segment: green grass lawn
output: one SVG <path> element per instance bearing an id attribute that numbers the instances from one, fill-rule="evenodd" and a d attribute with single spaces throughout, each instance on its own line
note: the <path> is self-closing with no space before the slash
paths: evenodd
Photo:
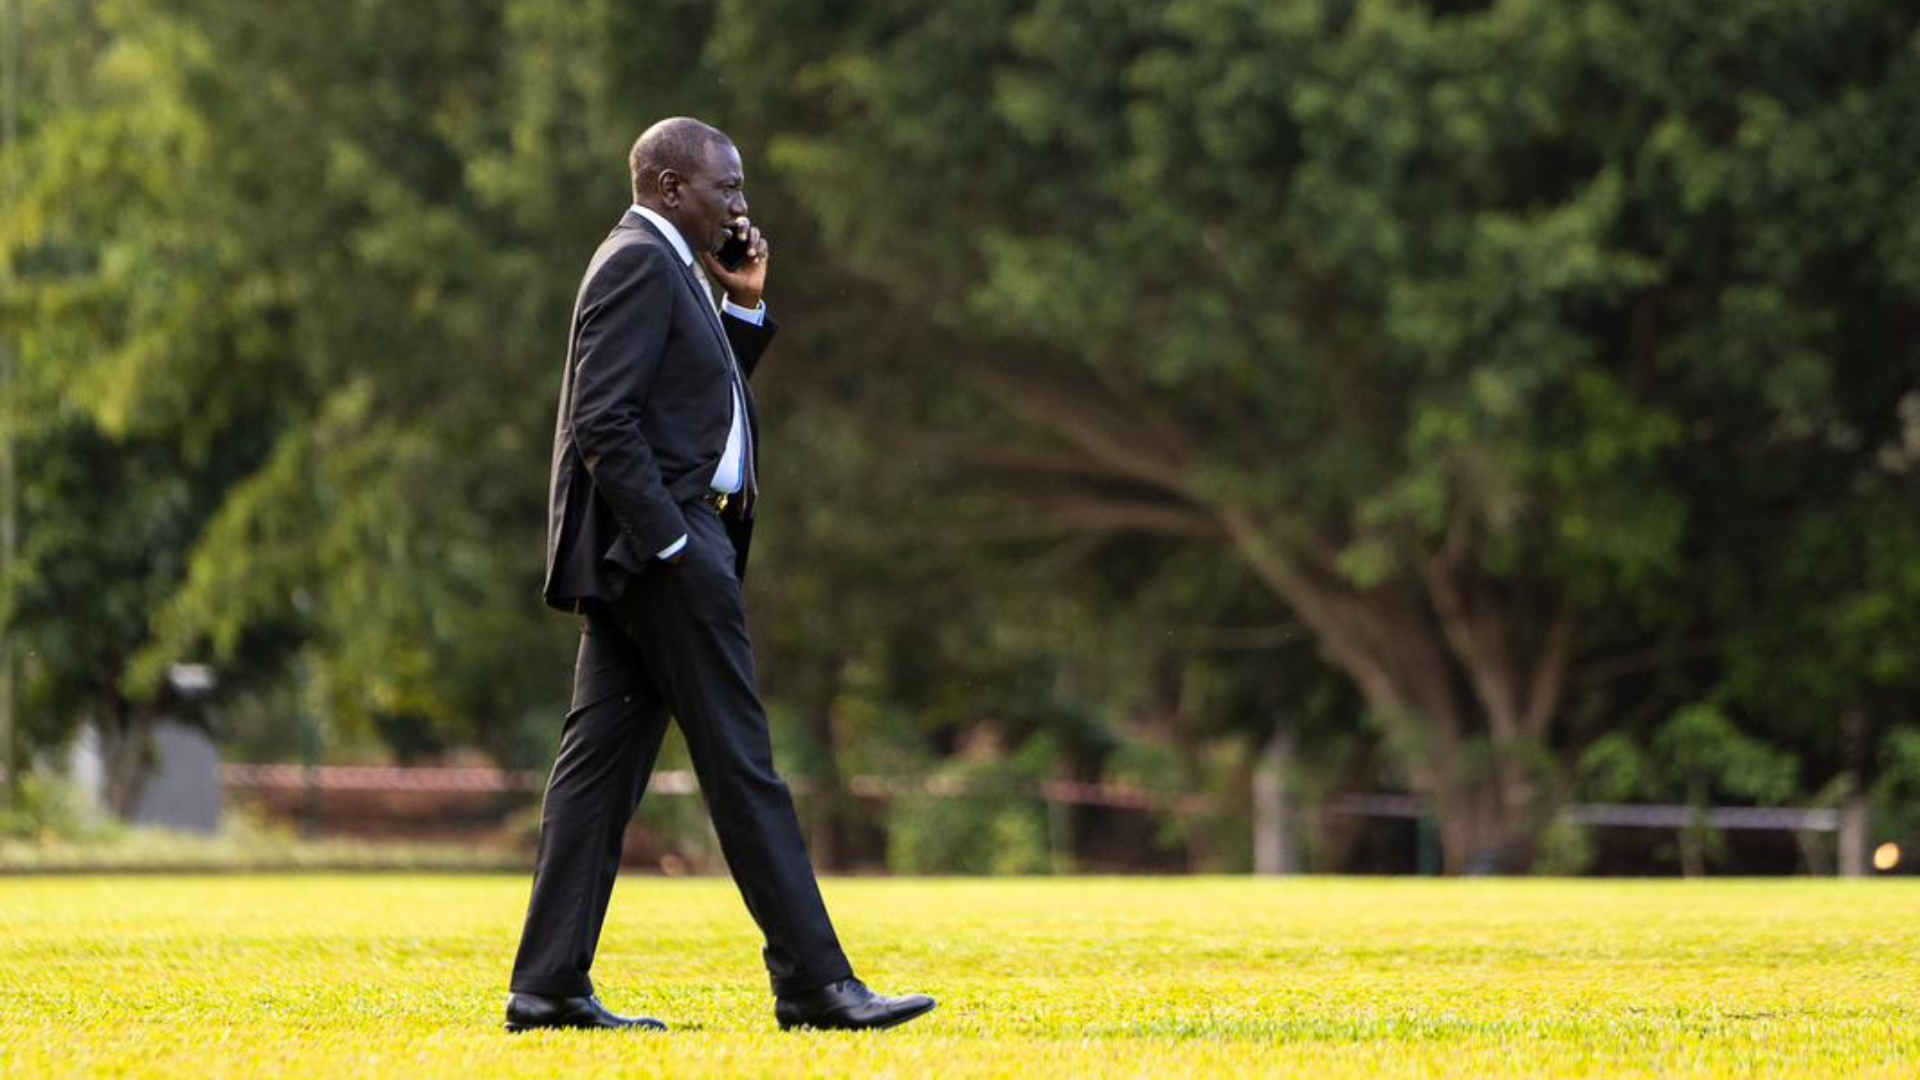
<path id="1" fill-rule="evenodd" d="M 729 882 L 626 877 L 617 891 L 595 973 L 608 1006 L 665 1018 L 673 1033 L 502 1033 L 500 1011 L 528 885 L 522 877 L 273 876 L 0 878 L 0 1076 L 288 1076 L 521 1077 L 806 1075 L 823 1077 L 1096 1076 L 1918 1076 L 1920 1069 L 1920 882 L 1609 883 L 1186 879 L 833 880 L 827 898 L 858 970 L 878 989 L 929 991 L 942 1003 L 935 1013 L 893 1033 L 782 1033 L 775 1029 L 755 932 Z"/>

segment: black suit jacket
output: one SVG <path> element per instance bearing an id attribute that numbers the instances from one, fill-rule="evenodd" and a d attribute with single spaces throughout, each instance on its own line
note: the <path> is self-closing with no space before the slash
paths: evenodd
<path id="1" fill-rule="evenodd" d="M 634 576 L 660 566 L 657 553 L 687 533 L 687 504 L 710 489 L 732 422 L 728 342 L 745 378 L 753 371 L 776 328 L 770 316 L 759 326 L 712 311 L 695 276 L 662 233 L 639 213 L 630 209 L 594 254 L 582 279 L 575 304 L 553 448 L 545 600 L 552 607 L 577 611 L 583 599 L 615 600 Z M 738 572 L 744 576 L 751 521 L 729 516 Z M 759 440 L 754 402 L 743 381 L 742 390 L 756 459 Z"/>

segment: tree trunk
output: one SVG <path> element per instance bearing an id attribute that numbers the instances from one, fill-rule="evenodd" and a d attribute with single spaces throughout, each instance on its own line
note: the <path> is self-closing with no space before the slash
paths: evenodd
<path id="1" fill-rule="evenodd" d="M 1405 533 L 1369 533 L 1364 525 L 1336 534 L 1273 506 L 1254 506 L 1204 484 L 1203 437 L 1138 388 L 1092 369 L 1090 379 L 1007 367 L 992 355 L 974 355 L 965 362 L 972 383 L 1014 416 L 1081 452 L 1067 464 L 1031 455 L 1018 466 L 1025 490 L 1037 490 L 1034 478 L 1058 478 L 1063 499 L 1046 504 L 1059 524 L 1102 531 L 1130 529 L 1184 537 L 1221 537 L 1313 634 L 1326 660 L 1353 679 L 1379 722 L 1411 790 L 1432 800 L 1443 840 L 1445 869 L 1451 873 L 1523 870 L 1531 860 L 1534 838 L 1552 817 L 1542 773 L 1551 726 L 1560 709 L 1576 629 L 1571 606 L 1551 583 L 1496 582 L 1481 571 L 1474 539 L 1483 506 L 1464 490 L 1454 493 L 1452 517 L 1435 551 Z M 1360 584 L 1342 558 L 1359 540 L 1384 545 L 1392 551 L 1392 567 L 1384 579 Z M 1104 500 L 1083 482 L 1091 474 L 1126 485 L 1129 494 Z"/>
<path id="2" fill-rule="evenodd" d="M 1287 786 L 1293 752 L 1293 732 L 1285 722 L 1277 724 L 1263 746 L 1252 775 L 1254 819 L 1253 824 L 1253 868 L 1256 875 L 1290 875 L 1298 872 L 1299 868 L 1294 839 L 1294 823 Z"/>
<path id="3" fill-rule="evenodd" d="M 1507 596 L 1472 572 L 1463 552 L 1444 549 L 1429 561 L 1422 591 L 1392 581 L 1363 591 L 1344 581 L 1331 553 L 1295 556 L 1279 538 L 1286 529 L 1228 509 L 1222 514 L 1228 536 L 1258 574 L 1315 634 L 1328 661 L 1352 677 L 1379 721 L 1413 791 L 1431 800 L 1442 838 L 1444 870 L 1449 874 L 1521 872 L 1531 863 L 1535 837 L 1552 815 L 1539 774 L 1547 737 L 1561 700 L 1574 629 L 1570 609 L 1556 603 L 1543 618 L 1519 599 Z"/>
<path id="4" fill-rule="evenodd" d="M 1158 653 L 1151 662 L 1146 721 L 1147 730 L 1156 738 L 1171 744 L 1177 754 L 1181 767 L 1182 790 L 1193 791 L 1206 789 L 1205 749 L 1207 745 L 1187 711 L 1187 657 L 1178 650 L 1167 649 Z M 1220 846 L 1212 832 L 1201 821 L 1182 813 L 1176 806 L 1168 811 L 1178 816 L 1179 831 L 1185 843 L 1188 873 L 1217 872 L 1220 862 Z"/>
<path id="5" fill-rule="evenodd" d="M 101 748 L 105 785 L 104 795 L 107 809 L 116 817 L 125 820 L 131 816 L 147 777 L 150 720 L 144 711 L 123 700 L 116 700 L 111 706 L 106 722 L 101 725 Z"/>
<path id="6" fill-rule="evenodd" d="M 1871 840 L 1869 791 L 1873 782 L 1870 728 L 1865 711 L 1857 706 L 1848 711 L 1842 722 L 1845 756 L 1849 776 L 1848 793 L 1842 805 L 1839 826 L 1839 875 L 1848 878 L 1866 877 L 1869 873 Z"/>
<path id="7" fill-rule="evenodd" d="M 1842 806 L 1839 825 L 1839 876 L 1846 878 L 1859 878 L 1869 876 L 1871 838 L 1870 815 L 1871 798 L 1865 791 L 1857 789 L 1849 793 Z"/>
<path id="8" fill-rule="evenodd" d="M 1355 755 L 1341 765 L 1338 776 L 1315 792 L 1304 816 L 1306 839 L 1302 869 L 1319 873 L 1342 873 L 1352 868 L 1354 853 L 1363 838 L 1367 820 L 1358 816 L 1329 814 L 1326 809 L 1330 802 L 1343 796 L 1368 790 L 1376 773 L 1377 748 L 1372 742 L 1357 746 Z"/>
<path id="9" fill-rule="evenodd" d="M 823 868 L 845 870 L 848 856 L 844 815 L 846 793 L 837 755 L 840 743 L 837 705 L 844 672 L 844 658 L 835 657 L 828 661 L 824 689 L 810 713 L 812 733 L 819 751 L 819 772 L 814 778 L 816 787 L 810 800 L 812 825 L 809 846 L 814 861 Z"/>
<path id="10" fill-rule="evenodd" d="M 1688 799 L 1691 821 L 1679 832 L 1678 847 L 1683 876 L 1690 878 L 1701 878 L 1707 875 L 1707 848 L 1709 835 L 1708 814 L 1708 793 L 1699 781 L 1689 782 Z"/>
<path id="11" fill-rule="evenodd" d="M 1796 843 L 1800 850 L 1805 873 L 1809 876 L 1821 877 L 1834 875 L 1839 872 L 1835 857 L 1836 843 L 1834 837 L 1825 832 L 1811 829 L 1801 829 L 1794 832 Z"/>

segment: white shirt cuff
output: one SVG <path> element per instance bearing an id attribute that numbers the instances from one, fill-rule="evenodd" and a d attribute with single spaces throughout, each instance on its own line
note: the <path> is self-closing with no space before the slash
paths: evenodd
<path id="1" fill-rule="evenodd" d="M 755 308 L 748 309 L 733 303 L 730 298 L 722 301 L 722 311 L 754 326 L 761 326 L 764 320 L 766 311 L 764 299 L 760 300 Z"/>
<path id="2" fill-rule="evenodd" d="M 680 538 L 658 553 L 657 557 L 662 560 L 670 559 L 684 548 L 688 542 L 688 535 L 683 534 Z"/>

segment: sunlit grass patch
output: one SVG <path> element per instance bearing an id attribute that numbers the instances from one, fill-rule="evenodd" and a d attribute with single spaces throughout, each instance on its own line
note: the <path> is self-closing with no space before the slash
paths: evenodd
<path id="1" fill-rule="evenodd" d="M 776 1031 L 755 932 L 730 882 L 628 877 L 617 891 L 595 975 L 609 1007 L 662 1017 L 677 1029 L 665 1035 L 501 1032 L 499 1015 L 529 883 L 522 877 L 273 876 L 0 879 L 0 1075 L 543 1077 L 567 1075 L 1134 1076 L 1909 1076 L 1920 1074 L 1920 888 L 1902 881 L 1658 883 L 1179 879 L 839 880 L 825 886 L 842 935 L 862 975 L 881 990 L 925 990 L 942 1001 L 937 1012 L 898 1031 L 858 1036 Z"/>

